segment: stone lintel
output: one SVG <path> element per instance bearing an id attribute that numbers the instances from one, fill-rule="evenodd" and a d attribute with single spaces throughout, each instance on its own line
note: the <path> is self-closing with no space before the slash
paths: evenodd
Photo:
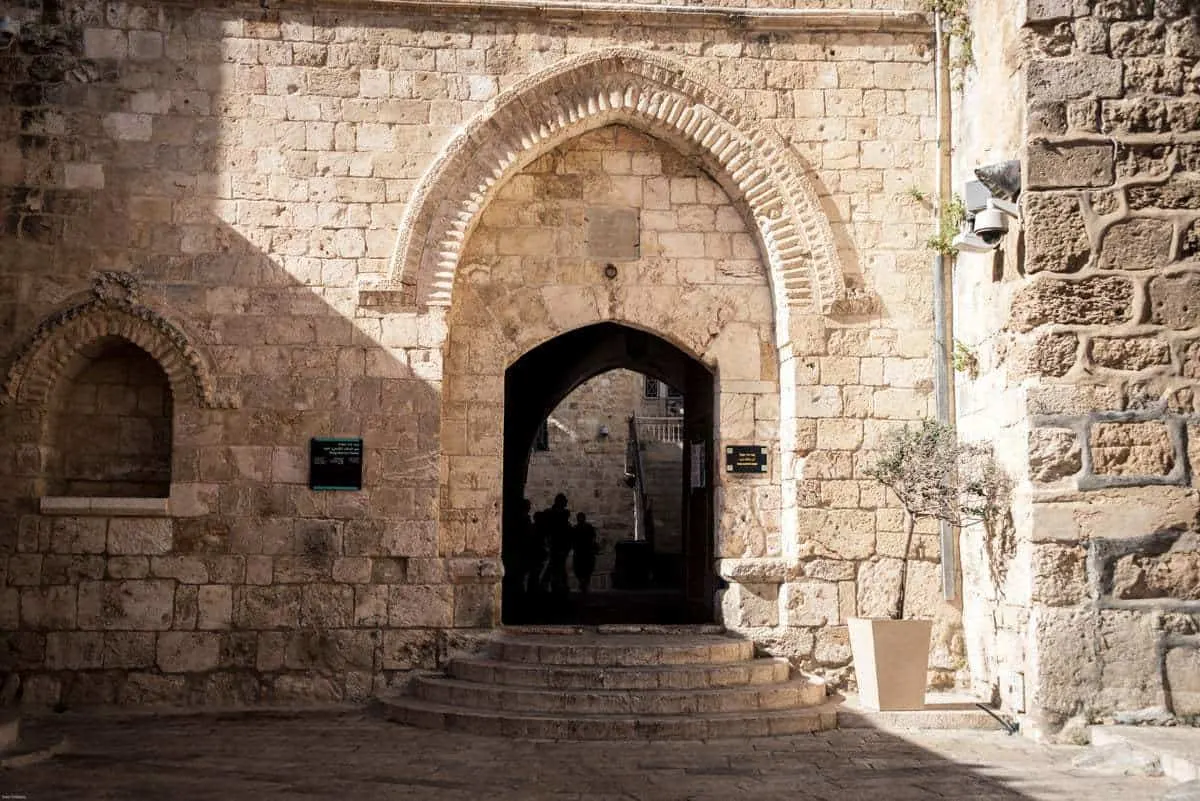
<path id="1" fill-rule="evenodd" d="M 40 512 L 45 515 L 125 517 L 169 517 L 168 498 L 99 497 L 43 496 L 40 500 Z"/>
<path id="2" fill-rule="evenodd" d="M 717 560 L 718 575 L 725 580 L 741 584 L 782 584 L 803 574 L 802 567 L 797 563 L 781 558 L 726 558 Z"/>
<path id="3" fill-rule="evenodd" d="M 868 9 L 782 9 L 611 2 L 589 2 L 582 0 L 479 0 L 473 2 L 461 0 L 304 0 L 287 5 L 290 11 L 300 8 L 357 8 L 375 12 L 389 10 L 443 17 L 458 15 L 467 20 L 507 18 L 528 19 L 546 22 L 579 22 L 601 24 L 648 25 L 673 28 L 738 28 L 749 31 L 932 33 L 932 18 L 925 13 Z M 169 4 L 183 4 L 176 0 L 168 0 Z M 187 3 L 193 9 L 196 3 Z"/>

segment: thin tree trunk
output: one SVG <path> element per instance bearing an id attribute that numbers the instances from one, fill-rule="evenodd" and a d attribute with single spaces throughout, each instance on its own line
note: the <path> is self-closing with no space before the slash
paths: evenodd
<path id="1" fill-rule="evenodd" d="M 915 530 L 915 517 L 910 513 L 906 513 L 905 518 L 906 522 L 905 541 L 903 552 L 902 567 L 897 602 L 891 619 L 902 619 L 903 617 L 908 575 L 909 553 Z"/>

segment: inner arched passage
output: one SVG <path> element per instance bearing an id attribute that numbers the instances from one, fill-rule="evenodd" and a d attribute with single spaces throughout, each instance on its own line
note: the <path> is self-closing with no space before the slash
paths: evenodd
<path id="1" fill-rule="evenodd" d="M 641 623 L 710 622 L 713 617 L 713 596 L 715 588 L 711 460 L 714 426 L 714 374 L 700 361 L 661 337 L 619 323 L 603 322 L 564 333 L 528 351 L 505 371 L 504 418 L 502 547 L 506 566 L 517 564 L 525 531 L 521 522 L 531 451 L 543 421 L 564 398 L 592 377 L 619 368 L 633 370 L 680 389 L 686 399 L 682 425 L 683 461 L 680 517 L 682 532 L 682 582 L 674 588 L 643 588 L 619 590 L 585 606 L 542 597 L 529 598 L 511 583 L 505 583 L 502 609 L 505 622 L 608 622 Z M 633 560 L 653 545 L 628 547 L 627 552 Z"/>

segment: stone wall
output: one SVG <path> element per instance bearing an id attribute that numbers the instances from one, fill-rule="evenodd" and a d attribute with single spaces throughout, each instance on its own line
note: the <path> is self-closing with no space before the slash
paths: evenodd
<path id="1" fill-rule="evenodd" d="M 732 583 L 721 605 L 726 621 L 809 667 L 838 675 L 849 661 L 843 618 L 878 608 L 899 563 L 900 514 L 860 472 L 884 429 L 929 412 L 927 212 L 906 190 L 931 179 L 932 79 L 925 21 L 883 13 L 854 17 L 809 15 L 762 30 L 704 16 L 695 25 L 644 15 L 624 24 L 584 15 L 567 24 L 507 12 L 477 20 L 384 9 L 266 11 L 257 4 L 216 9 L 81 1 L 13 11 L 20 38 L 0 59 L 5 104 L 0 110 L 0 333 L 4 402 L 0 410 L 0 519 L 6 664 L 23 672 L 29 701 L 218 702 L 365 697 L 438 662 L 454 647 L 497 622 L 500 535 L 496 459 L 501 442 L 499 375 L 522 350 L 576 325 L 613 318 L 657 332 L 693 352 L 720 375 L 718 442 L 769 445 L 770 473 L 718 486 L 718 566 Z M 49 404 L 73 355 L 110 336 L 136 344 L 159 364 L 172 390 L 170 499 L 53 496 Z M 646 260 L 618 266 L 624 287 L 614 303 L 607 278 L 537 258 L 579 243 L 537 238 L 557 209 L 599 200 L 640 211 Z M 307 442 L 311 436 L 362 436 L 366 446 L 362 492 L 312 492 L 308 487 Z M 936 598 L 936 539 L 921 535 L 912 610 L 940 616 L 939 676 L 955 675 L 957 619 Z M 594 152 L 568 143 L 614 123 L 644 132 Z M 514 213 L 532 239 L 505 234 Z"/>
<path id="2" fill-rule="evenodd" d="M 1200 56 L 1196 17 L 1177 2 L 1100 2 L 1093 6 L 1054 2 L 1029 2 L 1020 49 L 1010 41 L 1009 59 L 1020 53 L 1025 85 L 1023 142 L 1000 156 L 1024 158 L 1022 275 L 1010 269 L 999 285 L 964 279 L 978 290 L 968 308 L 998 307 L 1001 325 L 975 327 L 985 375 L 974 390 L 1012 399 L 990 408 L 1016 408 L 1001 446 L 1026 482 L 1018 491 L 1011 542 L 977 539 L 980 548 L 994 548 L 999 608 L 993 677 L 1010 707 L 1030 713 L 1031 730 L 1053 732 L 1070 719 L 1082 722 L 1141 716 L 1197 715 L 1194 670 L 1200 625 L 1200 598 L 1190 577 L 1197 567 L 1196 423 L 1194 349 L 1196 267 L 1190 243 L 1195 220 L 1197 155 L 1184 134 L 1195 130 L 1196 85 L 1190 75 Z M 1004 671 L 1025 691 L 1013 694 Z M 960 257 L 960 270 L 979 264 Z M 1004 246 L 1015 251 L 1015 235 Z"/>

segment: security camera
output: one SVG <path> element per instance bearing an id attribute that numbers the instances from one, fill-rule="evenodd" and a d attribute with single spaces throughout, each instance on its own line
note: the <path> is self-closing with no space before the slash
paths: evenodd
<path id="1" fill-rule="evenodd" d="M 978 213 L 973 222 L 972 233 L 990 246 L 996 247 L 1008 229 L 1008 221 L 1006 216 L 1000 211 L 993 209 L 987 209 Z"/>
<path id="2" fill-rule="evenodd" d="M 974 233 L 984 241 L 994 246 L 999 243 L 1003 235 L 1009 230 L 1009 218 L 1019 219 L 1017 205 L 1011 202 L 992 197 L 987 199 L 985 208 L 977 212 L 974 218 L 972 228 Z"/>

